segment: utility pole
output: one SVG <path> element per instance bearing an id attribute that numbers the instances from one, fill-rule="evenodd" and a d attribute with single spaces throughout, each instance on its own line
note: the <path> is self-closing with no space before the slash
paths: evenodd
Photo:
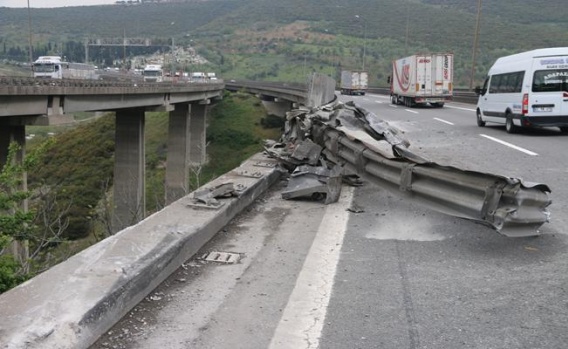
<path id="1" fill-rule="evenodd" d="M 123 65 L 123 70 L 125 71 L 127 70 L 126 59 L 126 41 L 125 28 L 123 28 L 123 62 L 122 67 Z"/>
<path id="2" fill-rule="evenodd" d="M 32 31 L 31 12 L 30 7 L 29 0 L 27 0 L 28 14 L 29 35 L 29 53 L 30 69 L 32 68 L 33 60 L 33 50 Z M 33 71 L 32 74 L 33 76 Z"/>
<path id="3" fill-rule="evenodd" d="M 405 55 L 408 55 L 408 46 L 409 28 L 409 12 L 407 8 L 406 28 L 405 33 Z"/>
<path id="4" fill-rule="evenodd" d="M 476 56 L 478 45 L 478 41 L 480 26 L 481 8 L 482 4 L 482 0 L 478 0 L 477 16 L 476 21 L 476 27 L 475 31 L 473 48 L 472 57 L 472 65 L 471 72 L 469 89 L 470 91 L 473 89 L 473 85 L 475 73 L 476 61 Z"/>
<path id="5" fill-rule="evenodd" d="M 362 68 L 363 72 L 365 70 L 366 50 L 366 38 L 367 26 L 367 22 L 364 18 L 359 15 L 355 15 L 355 16 L 357 19 L 361 19 L 363 22 L 363 47 L 362 64 Z"/>

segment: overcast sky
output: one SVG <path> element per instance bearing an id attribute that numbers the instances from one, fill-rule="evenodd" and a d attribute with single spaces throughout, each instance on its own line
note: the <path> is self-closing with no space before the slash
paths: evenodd
<path id="1" fill-rule="evenodd" d="M 86 6 L 97 5 L 114 4 L 117 0 L 29 0 L 30 7 L 35 8 L 51 8 L 55 7 L 76 6 Z M 22 7 L 27 8 L 28 4 L 28 0 L 0 0 L 0 7 Z"/>

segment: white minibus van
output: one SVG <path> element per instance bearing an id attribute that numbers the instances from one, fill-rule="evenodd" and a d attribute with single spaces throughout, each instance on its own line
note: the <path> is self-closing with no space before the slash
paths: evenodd
<path id="1" fill-rule="evenodd" d="M 551 48 L 539 49 L 499 58 L 490 69 L 487 77 L 482 88 L 476 88 L 476 92 L 479 96 L 476 110 L 478 126 L 483 127 L 488 122 L 504 124 L 508 133 L 513 133 L 524 127 L 559 127 L 562 132 L 568 132 L 568 47 Z"/>

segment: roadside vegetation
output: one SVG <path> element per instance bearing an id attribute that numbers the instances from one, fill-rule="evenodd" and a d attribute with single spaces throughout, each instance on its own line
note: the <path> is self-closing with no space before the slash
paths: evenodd
<path id="1" fill-rule="evenodd" d="M 210 62 L 175 68 L 193 71 L 213 71 L 225 78 L 267 81 L 304 82 L 307 74 L 314 72 L 324 73 L 338 79 L 340 69 L 368 69 L 371 86 L 386 86 L 392 60 L 415 53 L 434 52 L 453 52 L 455 56 L 454 71 L 456 87 L 468 87 L 471 79 L 473 45 L 476 25 L 478 0 L 355 0 L 348 2 L 333 0 L 210 0 L 152 4 L 97 6 L 31 10 L 34 57 L 45 54 L 61 54 L 70 61 L 83 62 L 85 58 L 85 40 L 99 38 L 149 38 L 164 45 L 143 50 L 158 50 L 167 56 L 172 44 L 193 48 Z M 542 47 L 568 46 L 565 14 L 557 9 L 565 8 L 565 0 L 546 0 L 524 1 L 521 6 L 518 0 L 483 1 L 481 15 L 478 53 L 476 58 L 474 82 L 480 84 L 492 63 L 500 56 Z M 28 9 L 3 9 L 0 13 L 0 58 L 25 62 L 29 60 L 28 44 Z M 89 60 L 100 66 L 118 65 L 141 53 L 142 48 L 90 46 Z"/>

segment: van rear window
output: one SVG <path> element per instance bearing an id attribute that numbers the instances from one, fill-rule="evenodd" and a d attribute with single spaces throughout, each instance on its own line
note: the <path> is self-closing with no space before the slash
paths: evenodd
<path id="1" fill-rule="evenodd" d="M 532 91 L 535 92 L 553 92 L 568 91 L 568 69 L 556 69 L 554 70 L 541 70 L 535 71 L 533 78 Z"/>

